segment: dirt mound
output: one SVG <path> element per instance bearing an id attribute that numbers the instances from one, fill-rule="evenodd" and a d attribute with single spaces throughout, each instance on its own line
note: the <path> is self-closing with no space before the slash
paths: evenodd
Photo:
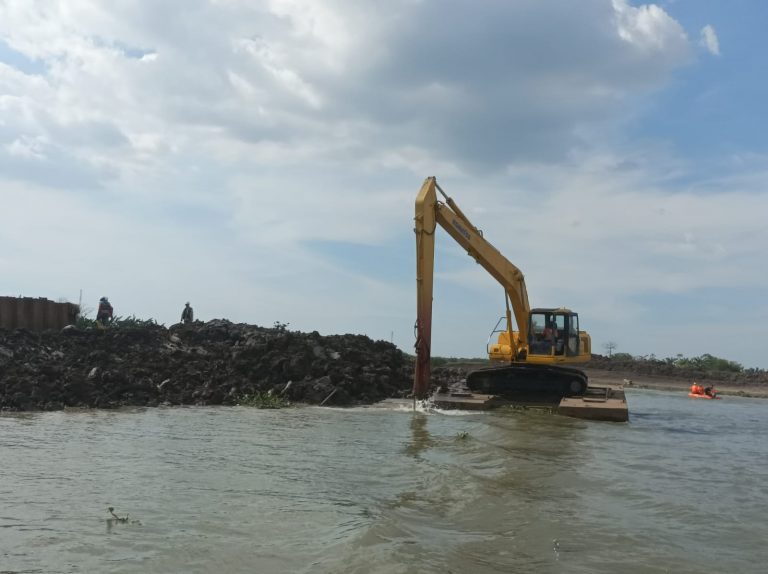
<path id="1" fill-rule="evenodd" d="M 409 394 L 412 383 L 413 365 L 411 359 L 391 344 L 359 335 L 322 336 L 317 332 L 303 333 L 214 320 L 207 323 L 171 327 L 151 326 L 102 330 L 82 330 L 67 328 L 60 332 L 32 333 L 22 330 L 0 332 L 0 410 L 53 410 L 68 407 L 88 407 L 111 408 L 127 405 L 153 406 L 161 404 L 184 405 L 236 404 L 243 396 L 266 392 L 281 393 L 291 401 L 340 405 L 373 403 L 384 398 Z"/>

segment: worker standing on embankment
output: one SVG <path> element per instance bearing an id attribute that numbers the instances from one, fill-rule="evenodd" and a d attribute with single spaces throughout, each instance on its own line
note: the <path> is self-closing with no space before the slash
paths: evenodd
<path id="1" fill-rule="evenodd" d="M 99 302 L 96 319 L 97 322 L 104 326 L 106 326 L 108 322 L 112 320 L 113 316 L 113 308 L 109 301 L 107 297 L 102 297 Z"/>
<path id="2" fill-rule="evenodd" d="M 181 320 L 184 324 L 188 324 L 193 322 L 194 318 L 193 309 L 190 305 L 190 302 L 186 302 L 186 303 L 181 315 Z"/>

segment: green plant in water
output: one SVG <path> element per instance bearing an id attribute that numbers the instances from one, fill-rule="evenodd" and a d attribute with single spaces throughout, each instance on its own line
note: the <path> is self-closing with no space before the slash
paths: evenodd
<path id="1" fill-rule="evenodd" d="M 273 393 L 270 391 L 265 392 L 258 392 L 241 396 L 238 402 L 240 405 L 258 408 L 261 409 L 276 409 L 285 408 L 291 406 L 289 401 L 283 397 Z"/>

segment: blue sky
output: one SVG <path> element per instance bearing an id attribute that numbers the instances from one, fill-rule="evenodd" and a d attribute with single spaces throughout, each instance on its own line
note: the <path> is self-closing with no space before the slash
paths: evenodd
<path id="1" fill-rule="evenodd" d="M 649 100 L 645 125 L 638 125 L 629 134 L 635 137 L 645 136 L 665 139 L 686 157 L 700 161 L 720 161 L 725 157 L 737 154 L 764 154 L 766 150 L 765 128 L 767 118 L 761 113 L 763 104 L 768 94 L 768 87 L 762 78 L 765 61 L 763 53 L 765 45 L 763 24 L 768 17 L 768 4 L 744 0 L 728 3 L 705 0 L 700 1 L 684 0 L 665 4 L 671 15 L 677 18 L 686 29 L 694 31 L 717 22 L 716 32 L 719 43 L 723 48 L 718 58 L 699 57 L 690 65 L 679 70 L 666 88 Z"/>
<path id="2" fill-rule="evenodd" d="M 266 325 L 279 321 L 305 331 L 364 333 L 412 350 L 415 313 L 413 201 L 424 177 L 434 175 L 493 243 L 525 273 L 533 306 L 568 306 L 578 311 L 598 353 L 611 340 L 621 352 L 661 356 L 715 354 L 752 366 L 768 367 L 760 336 L 768 315 L 765 253 L 768 248 L 768 155 L 764 113 L 767 4 L 757 1 L 660 0 L 654 3 L 619 0 L 418 1 L 288 0 L 173 0 L 111 3 L 2 0 L 0 14 L 0 293 L 78 300 L 81 288 L 88 307 L 107 294 L 118 312 L 174 323 L 188 299 L 201 319 L 220 317 Z M 482 356 L 488 334 L 504 311 L 501 288 L 442 233 L 438 240 L 433 353 L 441 355 Z"/>

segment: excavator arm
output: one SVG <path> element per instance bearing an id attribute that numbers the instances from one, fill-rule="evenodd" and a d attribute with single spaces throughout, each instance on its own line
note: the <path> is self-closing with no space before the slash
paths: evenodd
<path id="1" fill-rule="evenodd" d="M 510 342 L 519 346 L 513 349 L 514 357 L 527 354 L 529 302 L 523 273 L 482 236 L 482 232 L 473 225 L 452 199 L 448 197 L 438 185 L 434 176 L 425 180 L 416 199 L 415 214 L 415 223 L 417 263 L 416 365 L 413 394 L 420 399 L 427 395 L 430 383 L 432 308 L 434 267 L 435 231 L 438 224 L 460 245 L 493 277 L 503 286 L 507 303 L 507 327 Z M 519 333 L 516 339 L 512 336 L 511 314 L 514 314 Z M 445 203 L 437 200 L 437 191 L 444 197 Z"/>

